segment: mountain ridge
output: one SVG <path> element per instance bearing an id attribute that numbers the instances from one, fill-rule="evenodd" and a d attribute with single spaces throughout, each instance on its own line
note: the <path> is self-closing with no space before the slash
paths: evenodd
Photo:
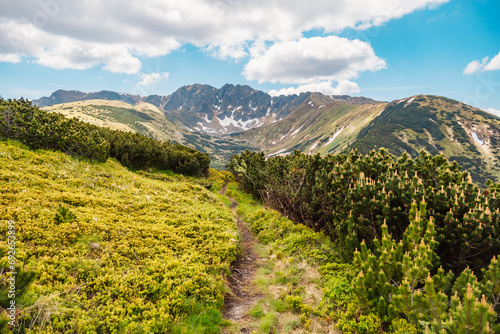
<path id="1" fill-rule="evenodd" d="M 223 135 L 247 130 L 251 128 L 278 121 L 284 118 L 312 94 L 320 94 L 308 92 L 297 95 L 289 95 L 273 96 L 245 85 L 238 85 L 226 84 L 219 89 L 209 85 L 198 84 L 181 87 L 171 94 L 166 96 L 157 95 L 141 96 L 115 92 L 106 90 L 88 93 L 72 90 L 57 90 L 48 97 L 33 100 L 34 104 L 40 107 L 45 107 L 53 105 L 89 100 L 113 100 L 133 104 L 144 102 L 152 104 L 170 114 L 170 118 L 175 118 L 190 130 L 194 130 L 213 135 Z M 345 95 L 328 96 L 321 94 L 333 101 L 351 104 L 362 104 L 376 102 L 371 99 L 363 97 L 352 97 Z M 174 113 L 177 111 L 186 111 L 190 114 Z"/>
<path id="2" fill-rule="evenodd" d="M 500 160 L 500 118 L 479 109 L 445 97 L 429 95 L 417 95 L 388 102 L 382 102 L 363 97 L 331 96 L 311 92 L 298 95 L 274 97 L 246 86 L 226 84 L 219 89 L 208 85 L 196 84 L 182 87 L 167 97 L 155 95 L 140 97 L 106 91 L 84 95 L 69 90 L 68 98 L 105 98 L 100 100 L 88 100 L 57 105 L 43 109 L 62 112 L 67 116 L 102 122 L 102 126 L 126 126 L 129 131 L 136 131 L 159 139 L 176 141 L 210 154 L 213 158 L 213 166 L 223 167 L 232 155 L 246 149 L 261 150 L 268 156 L 286 155 L 298 150 L 311 154 L 345 153 L 355 148 L 364 154 L 383 146 L 396 155 L 406 152 L 413 156 L 423 149 L 433 154 L 444 154 L 449 160 L 456 161 L 470 172 L 475 180 L 484 185 L 486 179 L 500 180 Z M 113 99 L 128 100 L 120 105 L 111 105 Z M 59 96 L 64 97 L 61 90 Z"/>

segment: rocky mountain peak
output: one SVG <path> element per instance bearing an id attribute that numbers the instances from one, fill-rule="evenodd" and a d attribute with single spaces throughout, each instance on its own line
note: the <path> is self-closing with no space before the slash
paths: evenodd
<path id="1" fill-rule="evenodd" d="M 256 90 L 246 85 L 240 85 L 226 84 L 219 89 L 205 84 L 194 84 L 181 87 L 169 96 L 151 95 L 146 97 L 103 90 L 98 92 L 87 93 L 73 90 L 57 90 L 48 97 L 43 97 L 32 102 L 40 107 L 64 103 L 95 99 L 122 101 L 133 105 L 139 102 L 146 102 L 154 105 L 168 113 L 176 112 L 175 118 L 187 128 L 193 131 L 198 131 L 214 135 L 223 135 L 246 130 L 279 121 L 288 115 L 307 99 L 314 95 L 316 99 L 323 100 L 327 103 L 334 102 L 353 104 L 372 103 L 376 101 L 370 99 L 345 96 L 328 96 L 318 93 L 303 93 L 299 95 L 281 96 L 271 96 L 264 92 Z"/>
<path id="2" fill-rule="evenodd" d="M 221 135 L 242 131 L 255 127 L 271 123 L 288 115 L 292 109 L 303 101 L 306 94 L 299 96 L 295 95 L 289 96 L 272 97 L 268 94 L 254 89 L 246 85 L 238 85 L 226 84 L 219 89 L 206 85 L 196 84 L 182 87 L 166 98 L 165 102 L 162 107 L 166 112 L 176 110 L 188 111 L 190 115 L 189 120 L 185 122 L 186 128 L 192 126 L 193 116 L 197 118 L 197 122 L 192 130 Z"/>

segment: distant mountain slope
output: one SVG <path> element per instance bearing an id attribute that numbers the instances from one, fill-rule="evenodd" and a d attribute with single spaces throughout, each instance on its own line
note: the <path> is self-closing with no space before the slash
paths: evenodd
<path id="1" fill-rule="evenodd" d="M 266 93 L 253 89 L 248 86 L 226 84 L 220 89 L 205 85 L 194 85 L 182 87 L 174 93 L 166 98 L 162 107 L 171 117 L 175 117 L 188 128 L 210 134 L 218 135 L 229 134 L 247 130 L 276 122 L 285 118 L 311 97 L 312 93 L 304 93 L 296 95 L 273 97 Z M 335 101 L 352 104 L 372 103 L 376 101 L 361 97 L 337 96 L 331 97 L 323 96 L 331 102 Z M 180 111 L 174 115 L 173 111 Z"/>
<path id="2" fill-rule="evenodd" d="M 420 95 L 405 99 L 394 101 L 387 105 L 383 112 L 361 131 L 350 148 L 355 148 L 364 154 L 375 148 L 385 147 L 395 154 L 399 154 L 404 151 L 414 155 L 423 148 L 431 154 L 443 154 L 451 160 L 456 161 L 470 172 L 475 180 L 482 183 L 488 178 L 493 179 L 500 177 L 499 159 L 500 155 L 500 118 L 476 108 L 467 105 L 444 97 Z"/>
<path id="3" fill-rule="evenodd" d="M 211 155 L 213 167 L 223 167 L 235 152 L 240 152 L 246 149 L 256 149 L 246 143 L 231 139 L 213 137 L 199 132 L 189 130 L 177 121 L 167 119 L 163 111 L 151 104 L 143 102 L 139 102 L 134 105 L 114 100 L 86 100 L 61 104 L 42 108 L 48 111 L 61 113 L 67 117 L 74 118 L 97 125 L 125 131 L 137 132 L 147 136 L 161 140 L 168 140 L 186 145 Z"/>
<path id="4" fill-rule="evenodd" d="M 165 118 L 162 111 L 150 104 L 141 102 L 135 105 L 115 100 L 100 100 L 87 100 L 60 104 L 42 108 L 45 110 L 53 112 L 59 112 L 70 118 L 77 118 L 83 121 L 100 126 L 105 126 L 114 129 L 137 132 L 159 139 L 166 140 L 174 140 L 178 139 L 175 133 L 177 127 Z M 161 133 L 154 129 L 162 129 Z"/>
<path id="5" fill-rule="evenodd" d="M 284 118 L 299 105 L 309 94 L 274 97 L 246 86 L 228 84 L 219 89 L 206 85 L 194 85 L 181 88 L 168 97 L 162 108 L 167 111 L 189 111 L 180 113 L 179 121 L 190 129 L 216 135 L 232 133 L 246 130 Z"/>
<path id="6" fill-rule="evenodd" d="M 142 100 L 143 98 L 139 96 L 135 95 L 126 94 L 122 94 L 110 91 L 105 91 L 86 93 L 80 91 L 72 90 L 57 90 L 48 97 L 44 97 L 31 101 L 36 105 L 40 107 L 49 106 L 58 104 L 65 103 L 88 100 L 110 100 L 126 102 L 126 103 L 133 104 Z"/>
<path id="7" fill-rule="evenodd" d="M 331 98 L 317 93 L 313 93 L 287 117 L 279 122 L 233 135 L 229 137 L 247 141 L 251 144 L 264 150 L 268 155 L 285 154 L 298 150 L 308 153 L 320 153 L 324 154 L 338 151 L 346 147 L 348 143 L 354 141 L 358 133 L 373 119 L 381 112 L 386 104 L 370 100 L 363 101 L 372 103 L 364 104 L 353 104 L 347 99 L 343 100 Z"/>
<path id="8" fill-rule="evenodd" d="M 398 155 L 405 151 L 412 155 L 423 149 L 433 154 L 442 153 L 449 159 L 457 162 L 469 171 L 478 183 L 483 183 L 489 178 L 500 182 L 500 118 L 462 103 L 444 97 L 419 95 L 387 103 L 362 97 L 328 96 L 318 93 L 305 93 L 298 95 L 274 97 L 246 86 L 226 85 L 219 89 L 206 85 L 183 86 L 171 95 L 142 97 L 103 91 L 98 93 L 84 93 L 72 91 L 58 91 L 50 96 L 53 101 L 79 98 L 83 101 L 45 107 L 49 110 L 62 112 L 69 117 L 78 117 L 83 120 L 104 126 L 142 133 L 159 139 L 176 141 L 210 154 L 213 158 L 212 167 L 223 167 L 232 155 L 245 149 L 262 150 L 269 156 L 290 154 L 294 150 L 315 154 L 339 153 L 357 149 L 363 153 L 383 147 Z M 94 95 L 106 98 L 98 100 L 87 100 Z"/>
<path id="9" fill-rule="evenodd" d="M 422 148 L 432 154 L 442 154 L 452 161 L 456 161 L 470 172 L 476 182 L 484 184 L 487 179 L 500 181 L 500 118 L 476 108 L 444 97 L 420 95 L 387 103 L 378 103 L 359 105 L 349 105 L 345 103 L 331 102 L 319 94 L 312 94 L 306 101 L 287 117 L 280 122 L 232 135 L 231 138 L 247 141 L 252 145 L 260 148 L 269 156 L 290 154 L 295 150 L 313 154 L 320 154 L 347 152 L 355 148 L 365 155 L 372 150 L 384 147 L 397 156 L 406 151 L 414 157 Z"/>
<path id="10" fill-rule="evenodd" d="M 312 93 L 304 93 L 296 95 L 272 97 L 268 94 L 245 85 L 235 85 L 227 84 L 219 89 L 208 85 L 195 84 L 182 87 L 169 96 L 152 95 L 144 97 L 107 91 L 88 93 L 59 90 L 55 92 L 49 97 L 43 97 L 32 102 L 36 105 L 42 107 L 64 103 L 91 100 L 102 100 L 119 101 L 131 104 L 145 102 L 153 105 L 165 111 L 166 115 L 169 120 L 178 122 L 190 130 L 212 135 L 223 135 L 243 131 L 278 121 L 284 118 L 310 97 Z M 350 104 L 357 104 L 372 103 L 376 101 L 362 97 L 334 96 L 329 98 L 331 102 L 335 101 Z"/>

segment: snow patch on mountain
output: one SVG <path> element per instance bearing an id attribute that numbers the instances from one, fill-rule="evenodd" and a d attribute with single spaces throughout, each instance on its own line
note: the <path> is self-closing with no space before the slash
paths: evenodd
<path id="1" fill-rule="evenodd" d="M 259 122 L 259 118 L 251 119 L 244 121 L 240 120 L 236 120 L 233 115 L 230 117 L 225 116 L 224 119 L 219 119 L 221 118 L 217 117 L 219 124 L 225 128 L 229 127 L 231 125 L 241 129 L 246 130 L 250 129 L 251 127 Z"/>
<path id="2" fill-rule="evenodd" d="M 481 145 L 484 145 L 484 141 L 479 138 L 477 134 L 473 131 L 471 131 L 471 134 L 475 142 Z"/>
<path id="3" fill-rule="evenodd" d="M 333 142 L 338 135 L 343 131 L 344 127 L 343 127 L 335 133 L 326 143 L 325 146 Z"/>
<path id="4" fill-rule="evenodd" d="M 275 155 L 280 155 L 280 154 L 285 152 L 287 149 L 285 148 L 283 149 L 281 149 L 275 152 L 268 155 L 270 157 L 277 156 Z"/>
<path id="5" fill-rule="evenodd" d="M 200 130 L 207 132 L 213 132 L 215 131 L 210 128 L 204 126 L 203 123 L 199 122 L 197 122 L 197 128 Z"/>
<path id="6" fill-rule="evenodd" d="M 404 107 L 405 108 L 412 102 L 415 100 L 415 97 L 413 97 L 409 99 L 406 103 Z"/>
<path id="7" fill-rule="evenodd" d="M 303 125 L 300 127 L 291 134 L 292 138 L 293 137 L 302 129 Z"/>

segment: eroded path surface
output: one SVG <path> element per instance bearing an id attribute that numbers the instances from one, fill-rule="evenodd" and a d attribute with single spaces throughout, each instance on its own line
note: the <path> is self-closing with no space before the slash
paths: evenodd
<path id="1" fill-rule="evenodd" d="M 285 244 L 276 243 L 266 244 L 259 242 L 257 237 L 251 231 L 249 223 L 241 220 L 237 213 L 238 203 L 232 199 L 231 206 L 240 236 L 241 253 L 232 265 L 231 274 L 227 281 L 230 291 L 226 294 L 223 312 L 224 319 L 230 322 L 222 330 L 222 334 L 253 333 L 276 333 L 299 334 L 313 333 L 322 334 L 338 334 L 330 319 L 320 313 L 305 315 L 301 312 L 297 312 L 297 306 L 292 305 L 285 296 L 298 296 L 301 301 L 300 308 L 305 307 L 312 310 L 323 310 L 323 283 L 321 275 L 316 266 L 308 262 L 306 258 L 290 255 L 290 251 L 284 251 Z M 309 248 L 307 244 L 301 245 L 300 241 L 296 244 L 300 252 Z M 247 212 L 254 212 L 254 208 L 249 208 L 242 204 L 242 208 Z M 303 240 L 301 232 L 289 232 L 288 237 L 292 233 L 299 233 L 299 240 Z M 269 213 L 269 220 L 276 216 L 276 213 Z M 225 195 L 226 186 L 222 188 L 221 194 Z M 272 234 L 272 230 L 265 230 Z M 277 231 L 274 237 L 278 237 Z"/>
<path id="2" fill-rule="evenodd" d="M 245 223 L 237 216 L 236 211 L 238 203 L 232 199 L 232 210 L 234 214 L 238 229 L 242 239 L 241 244 L 242 251 L 232 265 L 231 270 L 231 277 L 228 278 L 228 282 L 231 292 L 225 296 L 225 304 L 223 312 L 224 318 L 238 325 L 239 333 L 251 333 L 249 326 L 250 322 L 249 312 L 260 295 L 256 292 L 257 290 L 252 282 L 258 267 L 258 256 L 255 250 L 257 242 L 251 231 Z M 223 333 L 235 333 L 228 329 L 224 329 Z M 224 187 L 221 192 L 224 194 L 227 187 Z"/>

